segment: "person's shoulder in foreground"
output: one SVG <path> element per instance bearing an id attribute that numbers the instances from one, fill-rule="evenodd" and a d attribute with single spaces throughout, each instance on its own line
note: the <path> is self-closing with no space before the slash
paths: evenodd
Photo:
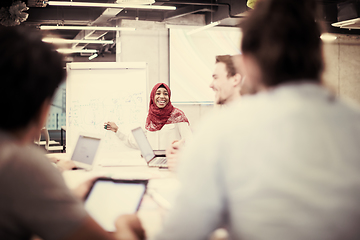
<path id="1" fill-rule="evenodd" d="M 349 208 L 356 219 L 360 219 L 360 209 L 357 203 L 360 199 L 360 192 L 349 189 L 345 190 L 341 186 L 356 186 L 360 188 L 360 164 L 358 160 L 360 153 L 357 144 L 360 140 L 360 110 L 347 105 L 319 85 L 305 83 L 300 86 L 284 86 L 268 92 L 260 93 L 256 96 L 243 97 L 241 101 L 223 110 L 221 115 L 214 116 L 199 129 L 181 156 L 178 173 L 183 189 L 164 225 L 164 230 L 156 239 L 203 239 L 218 227 L 227 226 L 230 234 L 235 239 L 239 239 L 243 236 L 252 236 L 259 240 L 264 236 L 278 236 L 295 239 L 294 235 L 299 231 L 304 233 L 305 239 L 315 239 L 323 236 L 324 232 L 316 233 L 320 229 L 325 229 L 333 223 L 341 225 L 344 220 L 350 229 L 352 219 L 347 211 L 340 211 L 344 207 Z M 273 224 L 279 225 L 278 232 L 274 231 Z M 252 231 L 260 228 L 263 231 Z M 334 228 L 333 234 L 338 234 Z"/>
<path id="2" fill-rule="evenodd" d="M 318 23 L 315 19 L 316 1 L 258 0 L 254 10 L 242 22 L 242 53 L 244 73 L 256 95 L 242 98 L 241 102 L 228 108 L 220 115 L 204 124 L 197 132 L 182 154 L 178 173 L 182 186 L 176 202 L 166 219 L 163 230 L 155 239 L 205 239 L 218 227 L 226 227 L 232 239 L 305 239 L 309 240 L 322 239 L 357 239 L 360 235 L 360 231 L 357 224 L 360 220 L 360 168 L 358 143 L 360 139 L 360 115 L 357 109 L 349 106 L 322 87 L 320 78 L 323 68 L 321 33 Z M 279 22 L 285 23 L 279 28 Z"/>
<path id="3" fill-rule="evenodd" d="M 71 232 L 83 222 L 87 215 L 79 199 L 75 198 L 67 187 L 59 171 L 51 164 L 42 151 L 33 147 L 22 147 L 15 143 L 13 139 L 1 132 L 0 149 L 0 190 L 2 193 L 0 199 L 0 239 L 21 239 L 28 238 L 35 233 L 45 239 L 61 239 Z"/>
<path id="4" fill-rule="evenodd" d="M 45 240 L 96 239 L 114 239 L 114 236 L 102 229 L 86 212 L 82 203 L 68 189 L 60 173 L 53 167 L 48 159 L 33 144 L 34 139 L 38 137 L 46 121 L 55 90 L 66 77 L 66 73 L 63 66 L 62 56 L 56 52 L 52 45 L 43 42 L 40 34 L 19 26 L 17 27 L 0 27 L 0 71 L 2 75 L 1 82 L 3 91 L 0 95 L 0 106 L 5 117 L 0 117 L 0 239 L 29 239 L 35 235 Z M 127 234 L 125 230 L 121 232 Z"/>

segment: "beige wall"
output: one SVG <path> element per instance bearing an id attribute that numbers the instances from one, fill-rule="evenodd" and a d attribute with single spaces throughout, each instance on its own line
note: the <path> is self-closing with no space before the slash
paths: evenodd
<path id="1" fill-rule="evenodd" d="M 149 76 L 149 80 L 148 91 L 150 92 L 155 83 L 162 82 L 168 83 L 169 79 L 169 40 L 168 42 L 169 35 L 165 23 L 161 23 L 144 21 L 122 20 L 121 26 L 128 27 L 135 27 L 137 31 L 131 32 L 122 32 L 116 43 L 120 46 L 121 53 L 117 53 L 117 61 L 144 62 L 148 62 Z M 324 82 L 329 87 L 338 95 L 342 97 L 351 99 L 360 104 L 360 37 L 343 35 L 337 35 L 337 40 L 333 42 L 324 44 L 325 71 L 323 76 Z M 188 117 L 192 126 L 195 127 L 204 115 L 214 107 L 211 105 L 204 105 L 194 104 L 192 105 L 177 105 L 175 106 L 183 110 Z M 191 24 L 191 21 L 183 21 L 183 24 Z"/>
<path id="2" fill-rule="evenodd" d="M 146 21 L 123 20 L 118 24 L 123 27 L 135 27 L 137 31 L 126 32 L 122 32 L 117 39 L 117 44 L 120 48 L 121 53 L 117 52 L 117 61 L 134 62 L 148 62 L 148 75 L 149 81 L 148 90 L 149 94 L 154 85 L 159 82 L 169 83 L 169 37 L 168 30 L 165 23 L 152 22 Z M 211 105 L 206 105 L 194 104 L 190 105 L 186 104 L 178 104 L 174 106 L 184 111 L 192 127 L 195 128 L 200 119 L 210 110 L 214 107 Z M 198 25 L 202 21 L 201 17 L 197 18 L 191 17 L 178 19 L 177 21 L 185 25 Z"/>
<path id="3" fill-rule="evenodd" d="M 324 47 L 325 71 L 323 77 L 324 83 L 327 85 L 339 96 L 350 99 L 360 104 L 360 36 L 337 35 L 338 39 L 330 43 L 325 43 Z"/>
<path id="4" fill-rule="evenodd" d="M 182 110 L 185 114 L 189 120 L 190 124 L 192 130 L 195 130 L 198 126 L 198 125 L 201 121 L 199 120 L 203 120 L 210 111 L 214 109 L 214 105 L 202 104 L 174 104 L 174 106 Z"/>
<path id="5" fill-rule="evenodd" d="M 121 47 L 121 53 L 117 55 L 117 61 L 132 62 L 146 62 L 148 65 L 149 83 L 148 87 L 150 91 L 154 85 L 159 82 L 163 82 L 168 83 L 168 61 L 168 30 L 163 23 L 145 21 L 122 20 L 121 25 L 123 27 L 135 27 L 136 31 L 121 32 L 117 42 Z"/>

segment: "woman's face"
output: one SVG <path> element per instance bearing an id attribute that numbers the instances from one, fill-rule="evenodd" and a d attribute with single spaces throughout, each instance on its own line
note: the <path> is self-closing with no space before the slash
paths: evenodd
<path id="1" fill-rule="evenodd" d="M 155 94 L 154 101 L 157 107 L 159 108 L 163 108 L 168 104 L 169 100 L 169 96 L 168 91 L 164 88 L 160 87 L 162 88 L 158 88 Z"/>

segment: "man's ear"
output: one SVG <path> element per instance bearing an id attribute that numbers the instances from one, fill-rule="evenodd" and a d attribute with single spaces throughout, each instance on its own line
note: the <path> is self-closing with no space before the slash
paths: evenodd
<path id="1" fill-rule="evenodd" d="M 243 79 L 241 75 L 238 73 L 237 73 L 232 77 L 233 79 L 233 85 L 234 87 L 239 86 L 243 85 L 242 84 Z"/>

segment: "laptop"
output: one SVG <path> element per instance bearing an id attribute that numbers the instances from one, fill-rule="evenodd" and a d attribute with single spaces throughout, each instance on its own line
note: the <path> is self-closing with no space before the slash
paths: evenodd
<path id="1" fill-rule="evenodd" d="M 150 167 L 154 167 L 167 168 L 167 160 L 165 154 L 165 150 L 158 150 L 154 151 L 151 146 L 144 132 L 141 127 L 137 127 L 137 128 L 131 130 L 136 142 L 137 142 L 139 148 L 143 157 L 146 161 L 148 166 Z"/>
<path id="2" fill-rule="evenodd" d="M 91 170 L 93 166 L 95 157 L 100 144 L 101 139 L 100 137 L 84 134 L 79 134 L 79 136 L 75 147 L 72 155 L 71 159 L 74 163 L 76 166 L 76 168 L 80 169 Z"/>

